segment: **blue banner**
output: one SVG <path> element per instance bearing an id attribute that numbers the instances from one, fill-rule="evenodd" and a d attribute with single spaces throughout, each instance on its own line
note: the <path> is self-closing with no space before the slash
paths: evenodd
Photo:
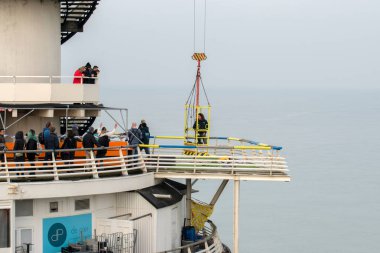
<path id="1" fill-rule="evenodd" d="M 84 214 L 82 215 L 69 216 L 63 217 L 49 218 L 43 219 L 43 253 L 54 253 L 61 252 L 61 247 L 67 247 L 69 243 L 76 243 L 82 239 L 84 240 L 91 238 L 92 234 L 92 214 Z"/>

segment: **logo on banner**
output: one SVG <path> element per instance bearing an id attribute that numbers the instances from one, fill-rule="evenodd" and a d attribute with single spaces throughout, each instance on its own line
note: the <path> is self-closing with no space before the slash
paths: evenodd
<path id="1" fill-rule="evenodd" d="M 62 223 L 55 223 L 49 228 L 48 235 L 48 240 L 51 245 L 55 247 L 58 247 L 62 245 L 66 241 L 67 235 L 67 231 L 65 227 Z"/>

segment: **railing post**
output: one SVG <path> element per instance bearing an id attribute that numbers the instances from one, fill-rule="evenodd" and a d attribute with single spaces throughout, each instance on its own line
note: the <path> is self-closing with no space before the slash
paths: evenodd
<path id="1" fill-rule="evenodd" d="M 10 183 L 10 177 L 9 172 L 7 159 L 6 152 L 4 152 L 4 157 L 5 173 L 7 178 L 7 182 Z"/>
<path id="2" fill-rule="evenodd" d="M 206 253 L 210 253 L 210 251 L 207 241 L 205 241 L 205 247 Z"/>
<path id="3" fill-rule="evenodd" d="M 121 163 L 122 173 L 123 176 L 127 176 L 128 174 L 128 170 L 127 170 L 124 156 L 121 146 L 119 149 L 119 154 Z"/>
<path id="4" fill-rule="evenodd" d="M 52 160 L 53 166 L 54 180 L 57 180 L 55 181 L 59 180 L 58 172 L 57 167 L 56 161 L 55 158 L 55 152 L 52 152 Z M 46 156 L 46 153 L 45 154 Z"/>
<path id="5" fill-rule="evenodd" d="M 160 157 L 158 154 L 157 158 L 156 167 L 156 173 L 160 172 L 159 171 L 159 169 Z"/>
<path id="6" fill-rule="evenodd" d="M 92 171 L 94 172 L 93 174 L 93 178 L 98 179 L 99 177 L 96 164 L 95 161 L 94 154 L 93 150 L 90 151 L 91 163 Z"/>
<path id="7" fill-rule="evenodd" d="M 147 169 L 145 163 L 145 162 L 142 156 L 142 153 L 139 147 L 138 146 L 136 147 L 137 149 L 138 156 L 142 163 L 142 171 L 145 173 L 147 173 Z"/>
<path id="8" fill-rule="evenodd" d="M 274 175 L 273 174 L 273 170 L 274 158 L 273 151 L 272 149 L 272 154 L 270 156 L 271 161 L 270 172 L 270 176 Z"/>

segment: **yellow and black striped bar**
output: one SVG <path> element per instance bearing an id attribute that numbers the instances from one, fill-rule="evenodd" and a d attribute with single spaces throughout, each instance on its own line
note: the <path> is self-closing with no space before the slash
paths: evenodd
<path id="1" fill-rule="evenodd" d="M 199 61 L 203 61 L 207 59 L 207 57 L 205 53 L 194 53 L 192 57 L 193 60 Z"/>
<path id="2" fill-rule="evenodd" d="M 184 150 L 183 154 L 186 155 L 190 155 L 195 156 L 193 155 L 200 156 L 207 156 L 209 155 L 208 152 L 200 152 L 193 150 Z"/>

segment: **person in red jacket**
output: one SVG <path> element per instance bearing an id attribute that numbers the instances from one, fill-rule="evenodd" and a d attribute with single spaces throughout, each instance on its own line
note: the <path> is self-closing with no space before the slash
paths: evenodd
<path id="1" fill-rule="evenodd" d="M 75 71 L 74 75 L 73 84 L 81 84 L 83 83 L 82 78 L 84 75 L 84 73 L 83 73 L 85 69 L 85 67 L 83 66 L 79 68 Z"/>

